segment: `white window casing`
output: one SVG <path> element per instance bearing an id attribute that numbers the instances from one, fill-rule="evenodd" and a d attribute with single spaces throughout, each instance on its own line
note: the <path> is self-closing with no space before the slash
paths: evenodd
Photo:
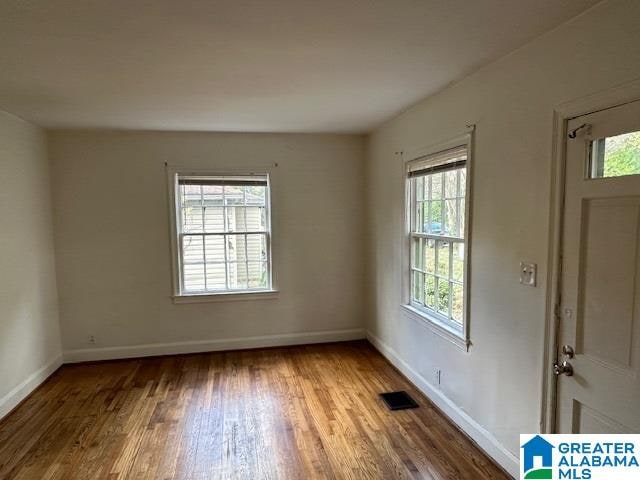
<path id="1" fill-rule="evenodd" d="M 271 186 L 269 173 L 243 172 L 224 172 L 190 171 L 168 168 L 173 278 L 173 296 L 175 304 L 208 301 L 272 298 L 277 293 L 274 287 L 272 262 L 271 207 Z"/>
<path id="2" fill-rule="evenodd" d="M 413 317 L 424 323 L 436 333 L 465 349 L 470 346 L 469 329 L 469 281 L 471 193 L 471 158 L 472 134 L 469 133 L 445 143 L 410 154 L 404 164 L 404 179 L 406 190 L 405 212 L 406 218 L 403 243 L 403 307 Z"/>

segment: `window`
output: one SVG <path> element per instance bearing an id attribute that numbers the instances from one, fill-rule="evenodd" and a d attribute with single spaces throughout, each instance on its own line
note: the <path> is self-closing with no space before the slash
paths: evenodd
<path id="1" fill-rule="evenodd" d="M 636 131 L 610 137 L 602 138 L 590 142 L 590 159 L 589 178 L 606 178 L 640 174 L 640 131 Z"/>
<path id="2" fill-rule="evenodd" d="M 408 305 L 431 322 L 466 340 L 466 289 L 468 253 L 467 242 L 468 194 L 467 175 L 468 143 L 417 158 L 407 164 L 409 209 L 409 286 Z"/>
<path id="3" fill-rule="evenodd" d="M 270 192 L 268 175 L 226 176 L 186 175 L 172 174 L 173 198 L 175 205 L 175 247 L 177 277 L 176 282 L 176 295 L 183 296 L 270 291 L 272 287 L 270 245 Z"/>

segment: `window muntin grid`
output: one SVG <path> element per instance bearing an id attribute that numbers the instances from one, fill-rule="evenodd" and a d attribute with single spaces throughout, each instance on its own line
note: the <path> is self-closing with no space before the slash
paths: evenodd
<path id="1" fill-rule="evenodd" d="M 410 305 L 423 311 L 440 322 L 462 333 L 464 323 L 465 301 L 464 297 L 466 190 L 467 174 L 466 163 L 458 161 L 452 168 L 441 168 L 436 171 L 414 175 L 409 178 L 410 185 L 411 211 L 410 245 L 411 249 L 410 280 Z"/>
<path id="2" fill-rule="evenodd" d="M 197 294 L 267 290 L 271 289 L 269 190 L 268 177 L 198 177 L 194 179 L 179 176 L 177 183 L 177 219 L 181 294 Z"/>

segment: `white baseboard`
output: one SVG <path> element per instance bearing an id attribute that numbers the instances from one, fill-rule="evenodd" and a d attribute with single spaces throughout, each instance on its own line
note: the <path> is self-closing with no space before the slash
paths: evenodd
<path id="1" fill-rule="evenodd" d="M 515 478 L 519 475 L 519 459 L 509 451 L 489 432 L 464 412 L 440 391 L 432 386 L 422 375 L 417 372 L 407 363 L 391 348 L 368 330 L 367 337 L 374 347 L 408 378 L 418 388 L 446 415 L 462 430 L 477 443 L 480 448 Z"/>
<path id="2" fill-rule="evenodd" d="M 153 356 L 231 350 L 308 344 L 365 339 L 366 335 L 364 328 L 326 331 L 245 337 L 214 340 L 206 340 L 179 342 L 134 345 L 128 346 L 84 349 L 68 350 L 64 352 L 64 359 L 65 363 L 119 359 Z"/>
<path id="3" fill-rule="evenodd" d="M 60 354 L 45 365 L 32 374 L 0 399 L 0 420 L 11 411 L 63 364 L 62 357 Z"/>
<path id="4" fill-rule="evenodd" d="M 440 391 L 436 389 L 407 363 L 391 348 L 373 334 L 362 329 L 346 329 L 329 331 L 259 336 L 226 339 L 137 345 L 129 346 L 70 350 L 64 352 L 64 363 L 117 359 L 189 353 L 308 344 L 353 340 L 366 338 L 397 368 L 460 428 L 467 434 L 491 457 L 514 477 L 518 476 L 519 468 L 518 458 L 510 452 L 489 432 L 458 407 Z M 63 364 L 63 359 L 60 355 L 38 370 L 0 399 L 0 419 L 12 410 L 56 370 Z"/>

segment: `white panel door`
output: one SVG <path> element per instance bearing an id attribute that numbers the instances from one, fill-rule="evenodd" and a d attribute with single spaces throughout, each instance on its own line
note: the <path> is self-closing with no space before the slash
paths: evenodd
<path id="1" fill-rule="evenodd" d="M 567 368 L 560 368 L 558 378 L 557 433 L 640 433 L 640 171 L 640 101 L 572 119 L 568 127 L 567 154 L 562 259 L 561 310 L 558 360 L 567 362 Z M 565 371 L 571 367 L 573 371 L 572 377 Z"/>

